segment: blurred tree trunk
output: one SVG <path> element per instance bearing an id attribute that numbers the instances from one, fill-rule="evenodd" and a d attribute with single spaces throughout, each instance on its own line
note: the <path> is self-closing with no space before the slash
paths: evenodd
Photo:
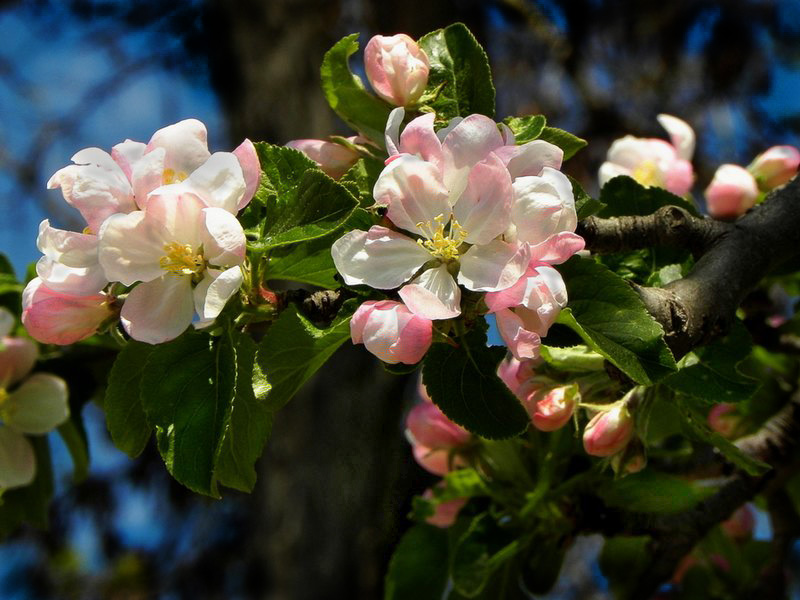
<path id="1" fill-rule="evenodd" d="M 393 546 L 406 526 L 410 494 L 420 492 L 425 482 L 419 469 L 410 462 L 410 451 L 402 435 L 403 391 L 408 379 L 389 376 L 362 347 L 342 348 L 313 381 L 279 413 L 267 451 L 260 464 L 259 485 L 252 499 L 254 520 L 246 550 L 263 570 L 257 577 L 260 597 L 281 600 L 320 600 L 330 598 L 373 599 L 381 596 L 383 575 Z M 454 2 L 429 2 L 410 8 L 403 2 L 300 0 L 241 1 L 209 0 L 207 8 L 212 81 L 225 109 L 233 142 L 246 137 L 278 143 L 301 137 L 320 137 L 346 131 L 326 103 L 319 84 L 319 68 L 325 51 L 343 35 L 364 27 L 388 34 L 403 31 L 416 37 L 456 20 L 467 20 L 480 37 L 480 3 L 472 3 L 466 14 L 457 10 Z"/>

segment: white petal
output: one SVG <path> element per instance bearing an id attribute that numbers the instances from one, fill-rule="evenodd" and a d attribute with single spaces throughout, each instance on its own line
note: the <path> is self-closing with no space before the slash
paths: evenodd
<path id="1" fill-rule="evenodd" d="M 615 177 L 620 176 L 631 176 L 632 172 L 631 170 L 618 164 L 606 161 L 600 167 L 598 176 L 600 188 L 602 187 L 609 181 Z"/>
<path id="2" fill-rule="evenodd" d="M 378 289 L 393 289 L 410 279 L 423 264 L 432 258 L 430 253 L 408 237 L 381 226 L 374 226 L 367 232 L 357 230 L 351 231 L 334 243 L 331 249 L 332 256 L 337 269 L 342 275 L 348 285 L 365 284 Z"/>
<path id="3" fill-rule="evenodd" d="M 200 317 L 202 321 L 213 321 L 222 310 L 227 302 L 241 286 L 243 279 L 241 268 L 237 266 L 226 270 L 216 276 L 208 270 L 204 278 L 194 289 L 194 300 L 195 310 Z"/>
<path id="4" fill-rule="evenodd" d="M 460 258 L 461 268 L 458 275 L 458 282 L 471 290 L 478 291 L 499 291 L 511 287 L 525 274 L 530 258 L 530 250 L 527 244 L 516 246 L 497 239 L 488 244 L 472 247 Z"/>
<path id="5" fill-rule="evenodd" d="M 38 249 L 49 258 L 70 267 L 87 267 L 97 264 L 97 249 L 99 238 L 95 235 L 83 234 L 57 229 L 50 226 L 49 220 L 45 219 L 40 223 L 37 244 Z"/>
<path id="6" fill-rule="evenodd" d="M 36 467 L 34 450 L 29 441 L 21 434 L 6 427 L 0 427 L 0 492 L 4 489 L 29 485 L 34 479 Z"/>
<path id="7" fill-rule="evenodd" d="M 139 285 L 130 292 L 121 311 L 121 321 L 126 331 L 136 340 L 152 344 L 158 344 L 178 337 L 191 323 L 194 312 L 193 296 L 190 277 L 184 276 L 165 275 L 160 278 Z"/>
<path id="8" fill-rule="evenodd" d="M 399 291 L 399 295 L 412 313 L 431 320 L 453 318 L 460 314 L 460 308 L 461 294 L 460 289 L 444 264 L 436 268 L 426 270 L 409 284 L 402 287 Z"/>
<path id="9" fill-rule="evenodd" d="M 501 160 L 491 152 L 487 159 L 475 165 L 469 173 L 468 185 L 454 206 L 452 213 L 467 235 L 465 241 L 471 244 L 486 244 L 504 232 L 511 223 L 511 209 L 513 197 L 512 181 L 507 170 Z"/>
<path id="10" fill-rule="evenodd" d="M 246 184 L 239 160 L 233 153 L 222 152 L 212 154 L 207 161 L 189 175 L 188 179 L 176 185 L 183 190 L 191 192 L 198 196 L 207 206 L 221 208 L 234 215 L 238 212 L 238 204 L 243 197 L 246 189 Z M 151 197 L 160 193 L 161 188 L 153 191 Z"/>
<path id="11" fill-rule="evenodd" d="M 385 129 L 385 141 L 388 154 L 390 157 L 400 153 L 399 146 L 400 127 L 405 115 L 404 107 L 398 107 L 391 111 L 388 118 Z"/>
<path id="12" fill-rule="evenodd" d="M 203 227 L 200 232 L 204 255 L 207 261 L 214 266 L 224 267 L 241 264 L 245 258 L 246 240 L 245 235 L 241 225 L 234 215 L 221 208 L 207 208 L 202 211 L 204 216 Z"/>
<path id="13" fill-rule="evenodd" d="M 691 126 L 683 120 L 671 115 L 665 114 L 659 114 L 656 119 L 669 134 L 673 145 L 676 149 L 678 157 L 688 161 L 692 159 L 695 147 L 695 134 Z"/>
<path id="14" fill-rule="evenodd" d="M 132 166 L 132 170 L 131 179 L 135 201 L 140 209 L 144 209 L 148 201 L 148 194 L 162 185 L 164 181 L 164 170 L 165 150 L 161 147 L 148 152 Z"/>
<path id="15" fill-rule="evenodd" d="M 564 231 L 573 231 L 577 225 L 577 218 L 571 184 L 564 174 L 545 166 L 541 176 L 519 177 L 513 184 L 515 199 L 512 211 L 512 218 L 517 228 L 518 239 L 535 245 L 544 241 L 552 235 Z"/>
<path id="16" fill-rule="evenodd" d="M 33 434 L 41 434 L 46 433 L 63 423 L 69 418 L 68 392 L 66 383 L 60 378 L 53 375 L 42 373 L 36 373 L 24 381 L 17 390 L 10 394 L 6 407 L 6 424 L 22 433 Z"/>
<path id="17" fill-rule="evenodd" d="M 204 124 L 196 119 L 187 119 L 156 131 L 150 140 L 147 149 L 148 153 L 157 148 L 163 148 L 165 152 L 164 168 L 171 169 L 177 173 L 189 174 L 202 165 L 210 156 L 207 144 L 207 132 Z"/>
<path id="18" fill-rule="evenodd" d="M 46 256 L 42 256 L 36 264 L 36 271 L 39 278 L 52 290 L 64 294 L 79 296 L 85 296 L 95 294 L 102 290 L 108 282 L 101 266 L 96 263 L 90 267 L 83 268 L 69 267 L 52 260 Z"/>
<path id="19" fill-rule="evenodd" d="M 111 216 L 104 224 L 100 232 L 99 261 L 108 280 L 121 282 L 125 285 L 131 285 L 138 281 L 149 281 L 162 276 L 164 272 L 159 263 L 160 258 L 165 255 L 165 244 L 174 241 L 162 225 L 153 219 L 146 219 L 144 211 L 137 211 L 126 215 L 120 214 Z"/>
<path id="20" fill-rule="evenodd" d="M 496 151 L 506 165 L 512 179 L 523 176 L 540 175 L 544 167 L 549 167 L 555 169 L 560 169 L 563 159 L 563 150 L 557 146 L 543 140 L 534 140 L 520 146 L 506 146 Z"/>
<path id="21" fill-rule="evenodd" d="M 489 153 L 503 146 L 503 140 L 495 122 L 487 117 L 479 114 L 473 114 L 460 121 L 446 136 L 443 141 L 444 169 L 444 184 L 450 192 L 451 203 L 455 202 L 466 186 L 469 172 L 474 165 L 485 159 Z"/>
<path id="22" fill-rule="evenodd" d="M 118 164 L 125 174 L 130 181 L 132 177 L 132 171 L 133 165 L 143 157 L 146 149 L 146 144 L 127 139 L 123 142 L 119 143 L 112 147 L 111 155 L 114 161 Z"/>

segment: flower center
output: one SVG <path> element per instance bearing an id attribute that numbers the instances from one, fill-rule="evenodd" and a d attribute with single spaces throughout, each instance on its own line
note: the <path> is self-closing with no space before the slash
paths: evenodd
<path id="1" fill-rule="evenodd" d="M 632 172 L 632 178 L 645 187 L 663 187 L 663 180 L 659 169 L 655 162 L 651 160 L 645 160 Z"/>
<path id="2" fill-rule="evenodd" d="M 202 272 L 205 267 L 205 262 L 204 258 L 200 252 L 195 254 L 190 244 L 183 245 L 176 242 L 172 242 L 164 245 L 164 251 L 167 253 L 159 259 L 159 264 L 169 275 L 196 275 Z"/>
<path id="3" fill-rule="evenodd" d="M 421 239 L 417 240 L 418 244 L 426 249 L 436 257 L 444 261 L 450 261 L 459 257 L 459 248 L 466 238 L 468 234 L 458 223 L 454 218 L 449 222 L 449 231 L 445 232 L 446 225 L 442 214 L 435 218 L 433 222 L 429 221 L 417 223 L 417 227 L 420 228 L 428 239 L 425 240 Z"/>
<path id="4" fill-rule="evenodd" d="M 162 183 L 165 185 L 181 182 L 187 179 L 188 175 L 186 172 L 173 170 L 173 169 L 168 168 L 163 170 L 162 177 Z"/>

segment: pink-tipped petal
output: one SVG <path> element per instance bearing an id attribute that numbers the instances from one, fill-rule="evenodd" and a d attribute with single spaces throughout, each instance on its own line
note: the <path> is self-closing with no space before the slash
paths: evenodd
<path id="1" fill-rule="evenodd" d="M 495 122 L 491 119 L 483 115 L 473 114 L 460 121 L 445 137 L 443 143 L 444 169 L 444 184 L 450 192 L 451 203 L 455 203 L 466 186 L 469 173 L 473 166 L 487 157 L 489 153 L 496 150 L 504 145 L 502 137 Z"/>
<path id="2" fill-rule="evenodd" d="M 351 336 L 355 343 L 363 343 L 368 350 L 383 361 L 392 364 L 400 362 L 413 365 L 421 360 L 432 342 L 432 321 L 413 314 L 401 303 L 387 300 L 378 302 L 365 302 L 356 311 L 351 322 Z"/>
<path id="3" fill-rule="evenodd" d="M 442 145 L 434 129 L 435 114 L 427 113 L 411 121 L 405 128 L 400 138 L 399 150 L 403 153 L 416 155 L 427 161 L 432 163 L 441 169 L 443 160 L 442 151 Z"/>
<path id="4" fill-rule="evenodd" d="M 525 274 L 530 258 L 530 249 L 527 244 L 517 245 L 507 243 L 497 238 L 485 245 L 473 246 L 461 257 L 461 268 L 458 275 L 458 282 L 473 291 L 483 291 L 490 292 L 503 290 L 512 286 Z"/>
<path id="5" fill-rule="evenodd" d="M 519 360 L 538 358 L 541 339 L 539 335 L 533 331 L 527 330 L 522 320 L 513 312 L 509 309 L 504 309 L 499 311 L 495 315 L 499 333 L 514 357 Z"/>
<path id="6" fill-rule="evenodd" d="M 127 139 L 123 142 L 119 143 L 112 147 L 111 155 L 114 161 L 118 164 L 130 182 L 132 179 L 132 170 L 135 163 L 143 157 L 146 149 L 146 144 Z"/>
<path id="7" fill-rule="evenodd" d="M 340 144 L 323 140 L 313 139 L 298 139 L 285 143 L 286 146 L 304 153 L 320 167 L 326 174 L 335 179 L 341 178 L 359 159 L 359 155 L 349 148 Z"/>
<path id="8" fill-rule="evenodd" d="M 210 264 L 219 267 L 238 265 L 244 261 L 246 248 L 246 238 L 241 225 L 234 215 L 221 208 L 207 208 L 202 211 L 203 216 L 200 236 L 205 258 Z"/>
<path id="9" fill-rule="evenodd" d="M 364 61 L 367 77 L 376 93 L 387 102 L 399 106 L 404 106 L 416 102 L 423 93 L 427 83 L 429 67 L 428 57 L 412 38 L 405 34 L 397 34 L 392 36 L 375 36 L 368 42 L 364 52 Z"/>
<path id="10" fill-rule="evenodd" d="M 197 119 L 187 119 L 160 129 L 153 134 L 147 146 L 147 154 L 156 149 L 164 149 L 164 169 L 169 169 L 176 175 L 184 174 L 188 175 L 201 166 L 210 156 L 207 143 L 207 133 L 205 125 Z"/>
<path id="11" fill-rule="evenodd" d="M 695 147 L 695 135 L 694 131 L 688 123 L 674 116 L 666 114 L 659 114 L 656 119 L 667 132 L 679 158 L 688 161 L 692 159 Z"/>
<path id="12" fill-rule="evenodd" d="M 756 181 L 749 171 L 737 165 L 731 164 L 724 164 L 718 168 L 711 182 L 705 192 L 708 211 L 711 216 L 718 219 L 734 219 L 743 214 L 755 204 L 759 192 Z"/>
<path id="13" fill-rule="evenodd" d="M 436 268 L 426 270 L 409 284 L 402 287 L 399 291 L 399 295 L 411 312 L 424 318 L 433 320 L 454 318 L 460 314 L 461 291 L 444 264 Z"/>
<path id="14" fill-rule="evenodd" d="M 561 168 L 563 157 L 563 150 L 557 146 L 543 140 L 534 140 L 520 146 L 508 145 L 500 148 L 495 151 L 507 167 L 512 179 L 523 176 L 539 176 L 544 167 L 549 167 L 557 170 Z"/>
<path id="15" fill-rule="evenodd" d="M 38 249 L 46 256 L 52 260 L 57 261 L 69 267 L 86 267 L 97 264 L 98 237 L 95 235 L 78 233 L 54 228 L 50 225 L 49 220 L 45 219 L 40 223 L 37 244 Z"/>
<path id="16" fill-rule="evenodd" d="M 568 232 L 560 232 L 549 237 L 543 242 L 531 247 L 531 261 L 544 262 L 550 264 L 561 264 L 578 252 L 584 249 L 585 245 L 584 239 L 580 236 L 574 233 Z"/>
<path id="17" fill-rule="evenodd" d="M 260 162 L 254 145 L 249 139 L 245 139 L 233 152 L 233 153 L 239 161 L 244 178 L 246 186 L 245 192 L 238 204 L 237 211 L 243 209 L 252 199 L 256 192 L 260 182 L 261 171 Z"/>
<path id="18" fill-rule="evenodd" d="M 111 315 L 106 296 L 100 293 L 88 296 L 73 296 L 56 292 L 44 286 L 40 278 L 34 278 L 26 287 L 23 293 L 23 306 L 22 321 L 30 335 L 40 342 L 61 345 L 68 345 L 89 337 L 96 331 L 98 326 Z"/>
<path id="19" fill-rule="evenodd" d="M 420 402 L 413 407 L 406 418 L 406 425 L 407 431 L 415 443 L 431 448 L 443 448 L 447 449 L 460 447 L 468 443 L 472 437 L 470 433 L 458 425 L 449 420 L 435 404 L 428 402 Z"/>
<path id="20" fill-rule="evenodd" d="M 0 341 L 0 388 L 6 388 L 21 380 L 31 371 L 35 364 L 38 356 L 38 349 L 35 343 L 28 339 L 22 338 L 2 337 Z"/>
<path id="21" fill-rule="evenodd" d="M 472 244 L 486 245 L 504 232 L 511 223 L 511 210 L 513 198 L 512 182 L 508 172 L 499 158 L 491 152 L 487 158 L 474 166 L 469 173 L 467 186 L 453 208 L 453 216 L 466 233 L 465 242 Z"/>
<path id="22" fill-rule="evenodd" d="M 139 285 L 130 292 L 122 308 L 120 316 L 123 327 L 133 339 L 151 344 L 163 343 L 177 337 L 187 329 L 191 323 L 194 312 L 194 304 L 190 277 L 166 275 Z"/>

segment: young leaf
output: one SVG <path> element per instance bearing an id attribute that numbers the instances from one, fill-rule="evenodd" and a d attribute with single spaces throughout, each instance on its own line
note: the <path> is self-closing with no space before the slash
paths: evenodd
<path id="1" fill-rule="evenodd" d="M 740 373 L 737 367 L 750 353 L 753 345 L 749 334 L 741 322 L 737 321 L 727 336 L 707 346 L 695 349 L 690 366 L 684 366 L 677 372 L 664 379 L 663 383 L 674 390 L 711 404 L 721 402 L 739 402 L 749 399 L 758 389 L 760 384 L 757 380 Z"/>
<path id="2" fill-rule="evenodd" d="M 558 128 L 545 126 L 538 138 L 551 143 L 561 148 L 564 153 L 564 160 L 567 160 L 587 145 L 586 141 L 570 133 Z"/>
<path id="3" fill-rule="evenodd" d="M 106 390 L 104 404 L 107 424 L 112 440 L 117 447 L 133 459 L 142 452 L 150 437 L 152 426 L 148 423 L 140 395 L 141 382 L 147 361 L 156 346 L 131 340 L 118 355 L 110 373 Z"/>
<path id="4" fill-rule="evenodd" d="M 264 206 L 260 240 L 250 245 L 261 250 L 321 237 L 334 231 L 344 224 L 357 206 L 357 201 L 347 189 L 323 173 L 303 154 L 293 149 L 257 142 L 256 147 L 262 167 L 262 181 L 255 200 Z"/>
<path id="5" fill-rule="evenodd" d="M 359 34 L 355 33 L 345 37 L 338 42 L 325 54 L 321 68 L 322 88 L 329 105 L 348 125 L 380 146 L 384 147 L 384 131 L 387 119 L 392 107 L 366 90 L 360 78 L 352 73 L 349 66 L 349 59 L 359 48 L 358 40 Z"/>
<path id="6" fill-rule="evenodd" d="M 460 339 L 458 349 L 443 343 L 433 345 L 423 362 L 423 381 L 434 403 L 452 420 L 474 433 L 489 439 L 500 439 L 512 437 L 524 431 L 529 422 L 528 414 L 517 399 L 496 375 L 497 366 L 505 355 L 505 349 L 500 347 L 486 347 L 486 332 L 476 328 Z"/>
<path id="7" fill-rule="evenodd" d="M 437 113 L 438 118 L 447 120 L 460 116 L 464 117 L 478 112 L 493 119 L 495 110 L 495 89 L 492 82 L 489 62 L 486 53 L 466 26 L 461 23 L 455 23 L 443 29 L 439 29 L 424 36 L 419 41 L 419 45 L 427 54 L 430 64 L 430 70 L 426 94 L 441 86 L 441 90 L 430 105 Z"/>
<path id="8" fill-rule="evenodd" d="M 216 464 L 215 475 L 220 484 L 250 493 L 256 482 L 256 475 L 254 464 L 261 455 L 272 428 L 273 414 L 266 406 L 266 393 L 269 389 L 263 374 L 254 364 L 257 347 L 254 341 L 248 336 L 235 331 L 230 333 L 232 346 L 235 350 L 236 360 L 236 390 L 229 419 L 225 423 L 223 438 Z"/>
<path id="9" fill-rule="evenodd" d="M 639 297 L 622 279 L 594 260 L 575 257 L 557 267 L 564 279 L 568 292 L 569 304 L 559 315 L 558 322 L 568 326 L 576 332 L 590 348 L 602 355 L 639 384 L 649 385 L 665 377 L 677 369 L 674 359 L 663 338 L 663 330 L 647 311 Z"/>
<path id="10" fill-rule="evenodd" d="M 607 205 L 597 215 L 604 218 L 619 216 L 643 216 L 651 214 L 662 206 L 673 205 L 684 209 L 694 216 L 701 216 L 694 204 L 681 197 L 675 195 L 662 188 L 654 187 L 644 187 L 630 177 L 624 176 L 616 176 L 602 187 L 599 200 Z"/>
<path id="11" fill-rule="evenodd" d="M 673 513 L 688 510 L 707 497 L 715 492 L 714 488 L 697 486 L 682 478 L 655 471 L 651 469 L 647 469 L 611 482 L 601 488 L 599 494 L 608 505 L 623 508 L 630 511 L 652 513 Z"/>
<path id="12" fill-rule="evenodd" d="M 236 367 L 234 347 L 227 337 L 212 338 L 204 333 L 189 331 L 173 341 L 156 346 L 150 354 L 141 381 L 142 404 L 149 420 L 155 427 L 159 451 L 169 471 L 178 481 L 194 491 L 219 498 L 216 480 L 214 476 L 215 463 L 223 437 L 225 424 L 229 419 L 235 389 Z"/>
<path id="13" fill-rule="evenodd" d="M 273 323 L 259 346 L 256 358 L 256 363 L 266 377 L 271 388 L 266 401 L 271 411 L 277 411 L 290 400 L 306 380 L 321 367 L 341 344 L 350 339 L 349 320 L 356 307 L 348 302 L 342 308 L 333 323 L 325 329 L 319 329 L 311 323 L 292 306 L 283 311 L 278 319 Z"/>
<path id="14" fill-rule="evenodd" d="M 537 139 L 541 134 L 546 124 L 546 118 L 542 115 L 531 115 L 520 117 L 506 117 L 503 121 L 512 131 L 515 136 L 516 144 L 520 145 Z"/>
<path id="15" fill-rule="evenodd" d="M 384 600 L 404 600 L 411 598 L 418 600 L 441 600 L 446 589 L 448 577 L 448 537 L 446 531 L 426 524 L 419 524 L 408 530 L 397 545 L 390 561 L 385 580 Z"/>
<path id="16" fill-rule="evenodd" d="M 5 538 L 24 522 L 39 529 L 47 529 L 49 522 L 49 512 L 50 504 L 53 494 L 53 476 L 49 444 L 46 436 L 29 436 L 28 439 L 34 450 L 36 466 L 36 476 L 30 485 L 5 491 L 0 499 L 0 539 Z"/>

